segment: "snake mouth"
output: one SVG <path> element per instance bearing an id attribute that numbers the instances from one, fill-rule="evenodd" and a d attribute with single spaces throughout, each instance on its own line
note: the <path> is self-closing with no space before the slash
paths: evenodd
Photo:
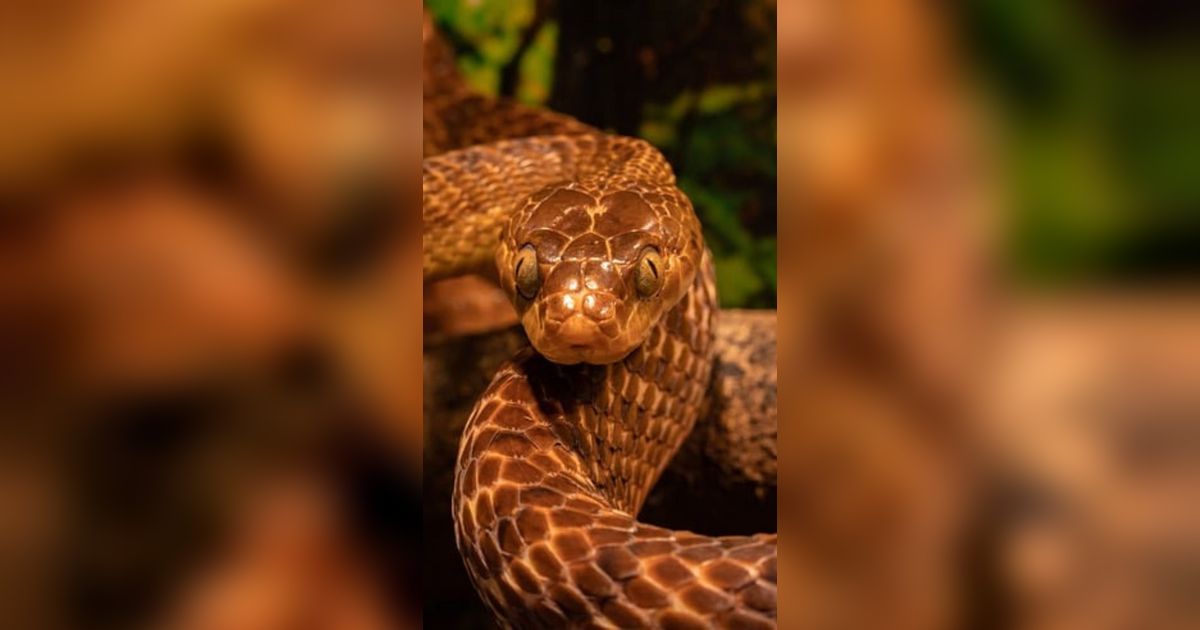
<path id="1" fill-rule="evenodd" d="M 610 353 L 596 350 L 590 347 L 576 348 L 569 347 L 547 352 L 538 351 L 552 362 L 563 365 L 589 364 L 594 365 L 604 365 L 618 362 L 626 357 L 630 352 L 616 353 Z"/>
<path id="2" fill-rule="evenodd" d="M 607 339 L 599 323 L 581 313 L 577 313 L 560 322 L 555 325 L 554 337 L 560 340 L 560 344 L 573 349 L 582 350 L 603 344 Z"/>
<path id="3" fill-rule="evenodd" d="M 613 363 L 621 360 L 633 350 L 632 346 L 628 347 L 619 340 L 603 337 L 593 339 L 589 342 L 574 341 L 553 335 L 531 337 L 531 342 L 537 351 L 552 362 L 567 365 L 572 365 L 582 363 L 600 365 Z"/>

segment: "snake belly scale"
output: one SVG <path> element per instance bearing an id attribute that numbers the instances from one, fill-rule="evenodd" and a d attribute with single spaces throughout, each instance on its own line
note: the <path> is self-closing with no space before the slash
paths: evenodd
<path id="1" fill-rule="evenodd" d="M 717 303 L 712 263 L 689 199 L 677 189 L 670 165 L 645 141 L 602 133 L 561 115 L 477 95 L 464 87 L 428 19 L 425 32 L 426 152 L 423 169 L 424 274 L 427 281 L 482 271 L 497 279 L 514 304 L 531 344 L 501 368 L 473 409 L 461 439 L 451 502 L 458 546 L 471 580 L 496 619 L 505 627 L 772 628 L 776 625 L 776 535 L 714 537 L 655 527 L 635 519 L 643 500 L 696 421 L 711 379 Z"/>

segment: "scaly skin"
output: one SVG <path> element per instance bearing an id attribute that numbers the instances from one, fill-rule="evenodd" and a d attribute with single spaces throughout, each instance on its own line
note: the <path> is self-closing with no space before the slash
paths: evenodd
<path id="1" fill-rule="evenodd" d="M 646 495 L 694 425 L 712 374 L 717 303 L 711 261 L 689 200 L 676 188 L 672 171 L 659 152 L 643 141 L 603 134 L 564 117 L 470 94 L 456 80 L 443 54 L 427 55 L 426 87 L 449 86 L 426 102 L 427 155 L 424 171 L 424 257 L 426 281 L 494 268 L 495 277 L 509 294 L 532 344 L 502 367 L 473 410 L 460 443 L 452 504 L 458 546 L 477 590 L 501 623 L 511 627 L 775 627 L 775 534 L 715 538 L 641 524 L 634 519 Z M 474 111 L 452 131 L 430 113 Z M 521 285 L 522 265 L 536 265 L 536 283 Z M 426 41 L 436 43 L 427 24 Z"/>

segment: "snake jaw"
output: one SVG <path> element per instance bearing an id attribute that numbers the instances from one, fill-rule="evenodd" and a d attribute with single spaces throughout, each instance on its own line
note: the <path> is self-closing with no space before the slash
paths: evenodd
<path id="1" fill-rule="evenodd" d="M 623 359 L 644 341 L 624 335 L 609 338 L 601 324 L 592 321 L 583 315 L 573 315 L 564 321 L 545 324 L 540 327 L 540 334 L 529 334 L 531 343 L 539 353 L 554 363 L 569 365 L 581 363 L 600 365 L 618 362 Z"/>

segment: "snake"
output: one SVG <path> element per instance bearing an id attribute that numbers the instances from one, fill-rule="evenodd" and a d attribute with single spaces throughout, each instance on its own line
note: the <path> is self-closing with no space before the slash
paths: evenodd
<path id="1" fill-rule="evenodd" d="M 641 523 L 636 517 L 651 488 L 697 422 L 712 375 L 718 304 L 712 255 L 706 246 L 699 219 L 663 154 L 645 140 L 606 133 L 562 114 L 474 92 L 459 75 L 452 54 L 426 14 L 424 40 L 423 273 L 425 282 L 477 273 L 495 280 L 511 301 L 530 344 L 500 367 L 472 410 L 459 442 L 451 504 L 457 546 L 472 584 L 499 624 L 507 628 L 776 628 L 777 534 L 711 536 Z"/>

